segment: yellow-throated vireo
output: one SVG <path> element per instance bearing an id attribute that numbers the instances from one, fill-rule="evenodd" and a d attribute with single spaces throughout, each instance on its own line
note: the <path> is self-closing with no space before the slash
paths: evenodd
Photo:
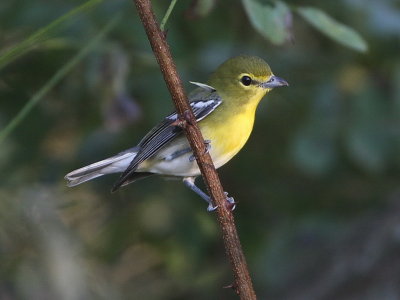
<path id="1" fill-rule="evenodd" d="M 253 128 L 256 109 L 261 99 L 270 91 L 276 87 L 289 85 L 285 80 L 274 75 L 269 66 L 262 58 L 251 56 L 238 56 L 225 61 L 211 76 L 206 84 L 191 82 L 198 86 L 189 96 L 189 101 L 203 136 L 208 145 L 208 149 L 216 168 L 221 167 L 237 154 L 247 141 Z M 141 140 L 138 145 L 114 156 L 68 173 L 65 177 L 68 181 L 68 186 L 74 186 L 103 175 L 113 173 L 122 173 L 112 190 L 113 191 L 136 180 L 156 174 L 181 177 L 186 185 L 208 202 L 208 210 L 216 209 L 211 204 L 210 197 L 198 188 L 194 183 L 195 177 L 201 174 L 184 133 L 182 127 L 177 125 L 179 116 L 175 111 L 166 117 Z M 227 200 L 234 206 L 233 198 L 228 197 Z"/>

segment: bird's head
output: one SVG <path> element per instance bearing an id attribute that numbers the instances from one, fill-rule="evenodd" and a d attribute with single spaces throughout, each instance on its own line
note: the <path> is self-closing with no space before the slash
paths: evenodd
<path id="1" fill-rule="evenodd" d="M 288 84 L 285 80 L 274 75 L 269 66 L 263 59 L 253 56 L 237 56 L 226 61 L 218 67 L 216 71 L 212 74 L 208 82 L 209 85 L 215 88 L 220 95 L 224 98 L 236 99 L 241 102 L 256 101 L 256 102 L 260 101 L 263 96 L 273 88 L 281 86 L 288 86 Z"/>

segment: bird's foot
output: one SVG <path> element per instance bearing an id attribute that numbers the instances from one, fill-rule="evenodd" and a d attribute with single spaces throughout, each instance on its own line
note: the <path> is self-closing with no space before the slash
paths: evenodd
<path id="1" fill-rule="evenodd" d="M 228 197 L 228 193 L 226 192 L 224 192 L 224 193 L 226 197 L 226 202 L 227 200 L 226 204 L 227 208 L 232 211 L 235 210 L 237 202 L 236 203 L 233 197 Z"/>
<path id="2" fill-rule="evenodd" d="M 204 154 L 203 155 L 208 153 L 211 148 L 211 140 L 204 140 L 205 148 Z M 189 161 L 191 162 L 196 160 L 196 158 L 194 154 L 193 154 L 189 157 Z"/>
<path id="3" fill-rule="evenodd" d="M 208 213 L 209 212 L 212 212 L 216 210 L 218 208 L 218 204 L 217 206 L 213 206 L 211 202 L 210 202 L 207 208 Z"/>
<path id="4" fill-rule="evenodd" d="M 224 193 L 226 197 L 226 207 L 231 211 L 235 210 L 237 202 L 236 203 L 233 197 L 228 197 L 228 193 L 226 192 L 224 192 Z M 213 206 L 213 205 L 210 198 L 209 202 L 209 206 L 208 204 L 207 211 L 210 212 L 214 211 L 218 208 L 218 204 L 217 206 Z"/>
<path id="5" fill-rule="evenodd" d="M 193 123 L 191 120 L 190 116 L 190 112 L 187 110 L 182 114 L 175 114 L 171 116 L 168 117 L 169 120 L 173 120 L 172 124 L 171 122 L 170 125 L 171 126 L 175 126 L 183 129 L 186 128 L 187 125 L 193 125 Z"/>
<path id="6" fill-rule="evenodd" d="M 211 140 L 204 140 L 205 147 L 205 151 L 204 154 L 210 153 L 209 152 L 209 151 L 211 148 Z"/>
<path id="7" fill-rule="evenodd" d="M 183 120 L 189 125 L 193 126 L 194 125 L 191 118 L 190 112 L 191 111 L 188 110 L 184 111 L 184 112 L 182 116 Z"/>

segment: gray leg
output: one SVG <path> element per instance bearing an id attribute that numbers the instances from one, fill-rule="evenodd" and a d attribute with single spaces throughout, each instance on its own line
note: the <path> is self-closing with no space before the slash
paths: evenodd
<path id="1" fill-rule="evenodd" d="M 207 210 L 210 211 L 214 211 L 218 206 L 213 207 L 211 200 L 211 198 L 198 187 L 195 184 L 195 177 L 184 177 L 183 179 L 183 183 L 202 198 L 208 203 L 208 207 Z M 232 211 L 236 208 L 236 204 L 233 197 L 228 197 L 228 193 L 224 192 L 227 201 L 228 206 Z"/>
<path id="2" fill-rule="evenodd" d="M 163 158 L 163 159 L 167 161 L 171 161 L 176 158 L 181 156 L 192 151 L 191 148 L 187 148 L 183 149 L 176 151 L 173 153 Z"/>
<path id="3" fill-rule="evenodd" d="M 218 207 L 215 207 L 212 205 L 211 198 L 199 188 L 195 185 L 195 177 L 186 177 L 184 178 L 183 179 L 183 183 L 189 188 L 197 194 L 202 198 L 208 203 L 208 206 L 207 211 L 213 211 Z"/>

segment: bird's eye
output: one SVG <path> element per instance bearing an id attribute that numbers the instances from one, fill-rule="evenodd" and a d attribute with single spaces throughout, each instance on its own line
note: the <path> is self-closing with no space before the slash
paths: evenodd
<path id="1" fill-rule="evenodd" d="M 248 86 L 252 83 L 252 79 L 248 76 L 244 75 L 246 76 L 243 76 L 240 80 L 243 85 Z"/>

